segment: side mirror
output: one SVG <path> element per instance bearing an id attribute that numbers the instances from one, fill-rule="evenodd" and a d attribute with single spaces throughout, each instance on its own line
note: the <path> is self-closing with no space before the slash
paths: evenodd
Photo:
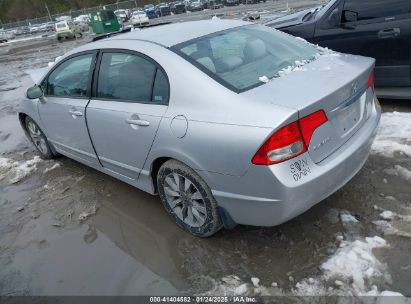
<path id="1" fill-rule="evenodd" d="M 344 22 L 354 22 L 358 21 L 358 13 L 353 11 L 352 11 L 347 10 L 343 11 L 343 18 Z"/>
<path id="2" fill-rule="evenodd" d="M 328 16 L 328 24 L 332 27 L 339 27 L 340 25 L 340 20 L 339 11 L 340 10 L 336 9 Z"/>
<path id="3" fill-rule="evenodd" d="M 37 85 L 34 86 L 28 89 L 26 93 L 26 97 L 29 99 L 37 99 L 43 96 L 43 92 L 41 88 Z"/>

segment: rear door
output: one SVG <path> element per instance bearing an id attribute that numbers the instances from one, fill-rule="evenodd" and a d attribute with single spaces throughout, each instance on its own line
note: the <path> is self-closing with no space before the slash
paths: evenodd
<path id="1" fill-rule="evenodd" d="M 94 68 L 96 56 L 96 52 L 86 52 L 72 56 L 60 63 L 51 71 L 42 84 L 44 95 L 38 104 L 38 108 L 41 119 L 45 127 L 48 139 L 51 141 L 58 151 L 80 161 L 86 162 L 90 164 L 98 164 L 97 158 L 94 151 L 87 129 L 85 118 L 85 111 L 91 91 L 91 75 Z"/>
<path id="2" fill-rule="evenodd" d="M 100 161 L 104 168 L 130 179 L 137 179 L 149 152 L 161 120 L 168 106 L 169 92 L 169 86 L 167 77 L 163 69 L 151 59 L 139 53 L 117 50 L 106 50 L 101 52 L 99 60 L 99 68 L 96 75 L 96 80 L 93 96 L 87 108 L 87 119 L 90 135 Z"/>
<path id="3" fill-rule="evenodd" d="M 349 53 L 376 58 L 375 84 L 380 87 L 389 86 L 411 86 L 411 80 L 411 0 L 392 0 L 388 1 L 378 0 L 345 0 L 338 3 L 325 15 L 316 27 L 314 42 L 340 52 Z M 336 15 L 340 22 L 332 23 Z"/>

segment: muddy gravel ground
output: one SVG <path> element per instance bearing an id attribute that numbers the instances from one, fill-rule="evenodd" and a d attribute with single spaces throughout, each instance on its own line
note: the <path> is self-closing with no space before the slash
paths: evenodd
<path id="1" fill-rule="evenodd" d="M 164 210 L 158 197 L 149 195 L 128 185 L 64 157 L 49 161 L 40 160 L 20 127 L 16 113 L 25 91 L 32 81 L 27 71 L 45 66 L 56 57 L 81 44 L 84 40 L 57 43 L 52 39 L 44 39 L 0 47 L 0 295 L 165 295 L 188 294 L 231 295 L 380 295 L 384 290 L 386 295 L 411 295 L 411 146 L 409 128 L 411 124 L 411 101 L 383 101 L 383 133 L 389 129 L 402 134 L 392 146 L 388 140 L 397 136 L 380 137 L 380 143 L 358 175 L 343 188 L 301 216 L 279 227 L 265 228 L 239 226 L 232 230 L 223 230 L 210 239 L 196 238 L 180 230 Z"/>

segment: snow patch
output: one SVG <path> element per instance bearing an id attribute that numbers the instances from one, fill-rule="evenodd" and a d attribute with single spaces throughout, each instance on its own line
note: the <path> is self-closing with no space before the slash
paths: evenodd
<path id="1" fill-rule="evenodd" d="M 405 154 L 411 157 L 411 113 L 405 113 L 394 112 L 390 113 L 383 113 L 382 116 L 379 130 L 375 140 L 372 147 L 372 153 L 382 155 L 388 157 L 393 157 L 395 152 L 400 152 Z"/>
<path id="2" fill-rule="evenodd" d="M 395 165 L 393 169 L 385 169 L 384 172 L 388 174 L 400 177 L 408 181 L 411 181 L 411 171 L 399 165 Z"/>
<path id="3" fill-rule="evenodd" d="M 342 213 L 340 216 L 342 222 L 345 223 L 358 223 L 359 221 L 352 215 L 348 213 Z"/>
<path id="4" fill-rule="evenodd" d="M 386 266 L 379 261 L 373 253 L 373 249 L 380 248 L 388 246 L 385 240 L 377 236 L 365 238 L 365 240 L 343 241 L 344 246 L 336 251 L 330 258 L 319 267 L 324 272 L 318 277 L 305 279 L 295 284 L 295 288 L 288 292 L 278 288 L 278 284 L 274 281 L 268 288 L 261 284 L 259 279 L 254 277 L 251 280 L 252 284 L 244 283 L 236 276 L 231 276 L 225 277 L 219 282 L 215 282 L 215 287 L 206 293 L 209 295 L 222 295 L 227 296 L 244 295 L 257 296 L 255 295 L 300 296 L 321 296 L 326 295 L 349 296 L 403 296 L 399 293 L 390 291 L 385 291 L 379 292 L 374 280 L 384 279 L 389 282 L 391 277 L 386 272 Z M 293 278 L 290 282 L 294 282 Z"/>
<path id="5" fill-rule="evenodd" d="M 324 270 L 324 277 L 327 279 L 336 279 L 353 281 L 352 286 L 356 292 L 361 293 L 365 292 L 366 288 L 366 280 L 374 276 L 382 276 L 383 266 L 373 254 L 372 251 L 375 248 L 386 247 L 387 245 L 385 240 L 377 236 L 371 238 L 367 238 L 363 241 L 357 240 L 351 243 L 345 242 L 346 246 L 337 250 L 337 252 L 327 261 L 321 265 L 321 269 Z"/>
<path id="6" fill-rule="evenodd" d="M 15 161 L 8 158 L 0 157 L 0 180 L 7 179 L 9 184 L 13 184 L 17 183 L 37 170 L 37 164 L 42 161 L 39 156 L 35 156 L 33 159 L 24 161 Z"/>
<path id="7" fill-rule="evenodd" d="M 267 83 L 271 80 L 266 76 L 261 76 L 260 78 L 259 76 L 259 81 L 264 82 L 262 83 Z"/>
<path id="8" fill-rule="evenodd" d="M 42 172 L 45 174 L 57 168 L 61 167 L 60 163 L 56 163 L 51 167 L 47 168 Z"/>
<path id="9" fill-rule="evenodd" d="M 260 279 L 255 277 L 253 277 L 252 276 L 251 281 L 255 287 L 259 287 Z"/>
<path id="10" fill-rule="evenodd" d="M 383 212 L 380 215 L 381 218 L 385 220 L 392 220 L 395 216 L 395 214 L 391 211 L 387 210 Z"/>
<path id="11" fill-rule="evenodd" d="M 308 70 L 302 66 L 304 66 L 312 61 L 308 60 L 300 60 L 302 61 L 296 60 L 298 61 L 295 61 L 294 65 L 288 66 L 284 68 L 278 72 L 278 76 L 281 77 L 291 74 L 293 72 L 304 72 Z"/>

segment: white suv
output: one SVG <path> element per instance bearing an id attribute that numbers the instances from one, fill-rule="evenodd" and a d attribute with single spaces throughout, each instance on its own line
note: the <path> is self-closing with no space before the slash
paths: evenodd
<path id="1" fill-rule="evenodd" d="M 73 38 L 82 37 L 82 33 L 78 26 L 77 26 L 71 21 L 60 21 L 55 24 L 56 34 L 57 40 L 60 41 L 63 39 L 67 39 L 67 38 L 71 39 Z"/>

